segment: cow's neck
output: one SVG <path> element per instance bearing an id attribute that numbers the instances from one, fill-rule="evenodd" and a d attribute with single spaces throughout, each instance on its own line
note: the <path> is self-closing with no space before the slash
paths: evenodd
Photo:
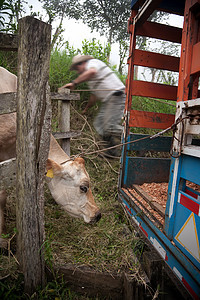
<path id="1" fill-rule="evenodd" d="M 49 158 L 60 164 L 69 159 L 69 157 L 60 146 L 52 135 L 51 134 L 50 148 L 48 158 Z"/>

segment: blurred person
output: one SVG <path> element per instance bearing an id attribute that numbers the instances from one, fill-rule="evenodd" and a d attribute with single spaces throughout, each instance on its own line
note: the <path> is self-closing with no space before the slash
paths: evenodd
<path id="1" fill-rule="evenodd" d="M 108 148 L 119 144 L 121 138 L 122 128 L 121 122 L 123 115 L 125 103 L 125 86 L 113 71 L 103 62 L 88 55 L 75 55 L 72 60 L 71 70 L 75 70 L 79 74 L 77 78 L 71 82 L 61 87 L 60 89 L 65 88 L 73 90 L 75 86 L 83 82 L 87 82 L 90 89 L 91 93 L 89 100 L 85 108 L 82 113 L 86 113 L 88 109 L 94 105 L 97 100 L 101 100 L 101 106 L 99 111 L 94 121 L 94 127 L 101 137 L 106 143 Z M 109 149 L 105 152 L 109 156 L 119 156 L 120 154 L 118 147 L 113 149 Z"/>

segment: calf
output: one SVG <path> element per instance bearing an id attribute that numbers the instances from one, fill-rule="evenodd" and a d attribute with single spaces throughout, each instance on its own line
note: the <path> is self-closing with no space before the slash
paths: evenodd
<path id="1" fill-rule="evenodd" d="M 68 156 L 59 145 L 53 136 L 51 136 L 50 146 L 48 159 L 46 165 L 47 175 L 46 177 L 49 188 L 54 199 L 68 214 L 74 217 L 82 217 L 86 223 L 93 223 L 98 221 L 101 217 L 101 213 L 94 200 L 90 185 L 90 179 L 85 167 L 84 159 L 80 158 L 76 158 L 75 160 L 70 160 Z M 14 113 L 8 114 L 0 115 L 0 161 L 2 161 L 15 157 L 16 153 L 16 114 Z M 16 92 L 17 88 L 17 77 L 0 66 L 0 93 L 12 92 Z M 4 229 L 4 222 L 3 211 L 6 201 L 6 195 L 5 191 L 0 191 L 0 235 Z"/>

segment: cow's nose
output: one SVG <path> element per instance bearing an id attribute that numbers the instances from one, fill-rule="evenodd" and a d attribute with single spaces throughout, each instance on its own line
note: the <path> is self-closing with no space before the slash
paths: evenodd
<path id="1" fill-rule="evenodd" d="M 101 219 L 101 215 L 100 211 L 99 211 L 95 213 L 94 217 L 92 217 L 92 218 L 89 223 L 89 224 L 93 224 L 97 222 Z"/>
<path id="2" fill-rule="evenodd" d="M 98 211 L 95 215 L 95 221 L 98 222 L 101 218 L 101 213 Z"/>

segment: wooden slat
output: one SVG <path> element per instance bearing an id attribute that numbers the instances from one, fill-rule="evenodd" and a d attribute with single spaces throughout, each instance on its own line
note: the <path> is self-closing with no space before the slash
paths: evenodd
<path id="1" fill-rule="evenodd" d="M 139 13 L 135 16 L 134 21 L 136 28 L 139 26 L 140 26 L 146 21 L 156 8 L 158 8 L 162 0 L 146 0 L 143 5 L 138 12 Z"/>
<path id="2" fill-rule="evenodd" d="M 139 35 L 154 38 L 168 41 L 172 42 L 181 43 L 182 35 L 182 29 L 180 28 L 152 22 L 147 21 L 141 26 L 136 28 L 136 35 Z"/>
<path id="3" fill-rule="evenodd" d="M 15 186 L 16 182 L 16 160 L 14 157 L 13 159 L 5 160 L 7 161 L 0 162 L 0 189 L 4 189 L 7 187 Z"/>
<path id="4" fill-rule="evenodd" d="M 200 72 L 200 42 L 199 42 L 193 46 L 192 59 L 191 70 L 191 74 L 196 74 L 194 73 Z"/>
<path id="5" fill-rule="evenodd" d="M 175 116 L 171 114 L 158 113 L 154 112 L 140 111 L 135 110 L 131 110 L 130 113 L 130 117 L 129 126 L 132 127 L 138 127 L 156 129 L 165 129 L 171 126 L 174 122 Z"/>
<path id="6" fill-rule="evenodd" d="M 62 92 L 64 93 L 51 93 L 51 99 L 54 100 L 70 101 L 73 100 L 80 100 L 80 94 L 72 94 L 65 92 L 67 93 Z"/>
<path id="7" fill-rule="evenodd" d="M 96 298 L 97 295 L 102 297 L 102 298 L 106 297 L 108 299 L 114 299 L 119 300 L 123 298 L 123 288 L 124 278 L 120 274 L 116 274 L 111 276 L 109 273 L 97 272 L 86 267 L 83 267 L 70 264 L 66 264 L 58 268 L 59 267 L 53 267 L 55 268 L 54 272 L 63 278 L 70 288 L 70 289 L 75 290 L 78 292 L 85 293 L 90 296 Z M 53 278 L 53 276 L 48 270 L 48 277 Z"/>
<path id="8" fill-rule="evenodd" d="M 136 49 L 134 52 L 134 65 L 142 66 L 151 68 L 162 69 L 177 72 L 179 71 L 179 57 L 176 57 L 162 54 L 145 51 Z"/>
<path id="9" fill-rule="evenodd" d="M 56 132 L 52 133 L 56 140 L 57 139 L 69 139 L 75 137 L 77 137 L 81 135 L 81 131 L 70 131 L 66 132 Z"/>
<path id="10" fill-rule="evenodd" d="M 177 102 L 182 101 L 186 101 L 191 98 L 195 99 L 198 95 L 198 78 L 191 78 L 195 81 L 192 82 L 190 75 L 191 73 L 192 62 L 193 48 L 196 43 L 199 39 L 199 21 L 195 15 L 198 11 L 198 6 L 196 2 L 197 7 L 194 5 L 196 1 L 185 1 L 185 12 L 184 17 L 185 21 L 183 27 L 182 43 L 181 52 L 180 67 L 179 78 L 177 98 Z M 198 57 L 199 53 L 197 53 L 197 61 L 199 61 Z M 197 68 L 198 64 L 195 67 L 195 63 L 195 61 L 193 67 Z M 198 45 L 196 50 L 199 50 Z"/>
<path id="11" fill-rule="evenodd" d="M 16 110 L 16 93 L 3 93 L 5 94 L 0 94 L 0 114 L 5 114 L 13 112 L 17 111 Z"/>
<path id="12" fill-rule="evenodd" d="M 0 92 L 0 114 L 5 114 L 13 112 L 17 111 L 16 110 L 16 93 L 5 93 L 1 94 Z M 70 101 L 73 100 L 80 100 L 80 94 L 69 94 L 51 93 L 51 99 L 54 100 Z"/>
<path id="13" fill-rule="evenodd" d="M 125 186 L 131 186 L 134 184 L 139 184 L 155 182 L 159 183 L 160 182 L 168 182 L 169 178 L 169 174 L 170 166 L 171 159 L 157 158 L 148 158 L 144 157 L 140 158 L 134 157 L 128 157 L 127 160 L 127 172 L 128 176 L 124 177 L 126 178 Z"/>
<path id="14" fill-rule="evenodd" d="M 155 98 L 161 99 L 172 100 L 176 101 L 177 97 L 177 87 L 175 86 L 166 85 L 162 84 L 155 83 L 142 81 L 137 80 L 133 80 L 131 85 L 132 89 L 131 90 L 132 95 L 139 96 Z"/>
<path id="15" fill-rule="evenodd" d="M 153 200 L 153 198 L 147 193 L 138 185 L 133 185 L 133 187 L 142 198 L 145 199 L 146 202 L 156 211 L 163 217 L 165 216 L 165 208 L 157 202 Z"/>
<path id="16" fill-rule="evenodd" d="M 136 0 L 138 1 L 134 1 L 134 5 L 132 2 L 131 5 L 131 9 L 133 10 L 137 10 L 144 4 L 145 0 Z"/>
<path id="17" fill-rule="evenodd" d="M 184 14 L 184 9 L 185 1 L 179 0 L 165 0 L 167 1 L 162 1 L 157 9 L 157 10 L 167 12 L 173 14 L 175 14 L 183 16 Z M 146 0 L 139 0 L 135 1 L 132 1 L 131 5 L 131 9 L 137 10 L 142 6 L 145 1 Z"/>
<path id="18" fill-rule="evenodd" d="M 149 139 L 150 135 L 143 134 L 139 134 L 131 133 L 130 136 L 130 141 L 135 141 L 136 139 L 136 142 L 128 144 L 128 151 L 141 151 L 139 150 L 148 151 L 167 152 L 169 152 L 170 151 L 172 138 L 170 137 L 164 136 L 160 136 L 156 138 L 152 139 Z"/>

